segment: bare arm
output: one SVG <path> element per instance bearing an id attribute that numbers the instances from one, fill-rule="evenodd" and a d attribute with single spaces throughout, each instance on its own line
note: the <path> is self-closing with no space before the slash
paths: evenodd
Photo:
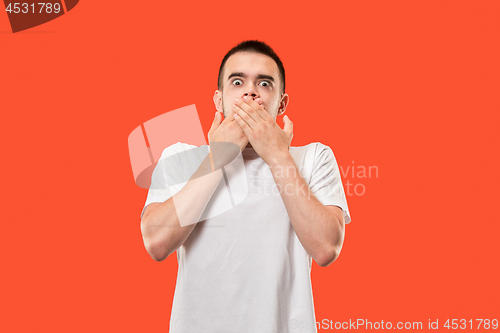
<path id="1" fill-rule="evenodd" d="M 304 248 L 320 266 L 325 267 L 332 263 L 339 255 L 343 244 L 345 223 L 343 215 L 342 209 L 336 206 L 325 206 L 316 198 L 301 175 L 291 155 L 288 153 L 277 158 L 275 164 L 270 165 L 271 170 L 276 184 L 281 190 L 281 195 L 295 232 Z M 286 169 L 286 173 L 281 171 Z"/>
<path id="2" fill-rule="evenodd" d="M 141 230 L 145 246 L 147 251 L 154 260 L 159 261 L 163 260 L 172 253 L 176 251 L 186 240 L 196 225 L 210 199 L 222 178 L 222 173 L 220 169 L 216 171 L 195 179 L 190 179 L 184 187 L 172 197 L 162 203 L 151 203 L 146 208 L 141 223 Z M 205 168 L 208 160 L 209 165 L 211 158 L 207 157 L 198 170 Z"/>
<path id="3" fill-rule="evenodd" d="M 195 227 L 222 178 L 221 168 L 231 162 L 246 145 L 248 141 L 241 129 L 235 122 L 232 115 L 221 121 L 221 115 L 217 113 L 209 133 L 210 147 L 210 153 L 203 161 L 198 169 L 184 187 L 177 193 L 163 203 L 151 203 L 145 209 L 141 222 L 141 230 L 145 247 L 147 251 L 154 260 L 161 261 L 182 246 Z M 228 149 L 228 145 L 217 145 L 218 142 L 228 143 L 237 149 Z"/>
<path id="4" fill-rule="evenodd" d="M 335 206 L 324 206 L 311 192 L 307 184 L 300 174 L 289 151 L 290 143 L 293 136 L 293 124 L 287 116 L 283 117 L 285 129 L 281 129 L 263 107 L 250 98 L 243 97 L 243 100 L 236 100 L 233 109 L 236 114 L 235 118 L 238 123 L 259 155 L 269 166 L 276 184 L 281 190 L 282 197 L 295 232 L 305 250 L 321 266 L 327 266 L 338 257 L 343 243 L 344 235 L 344 222 L 342 210 Z M 284 176 L 282 170 L 287 170 Z"/>

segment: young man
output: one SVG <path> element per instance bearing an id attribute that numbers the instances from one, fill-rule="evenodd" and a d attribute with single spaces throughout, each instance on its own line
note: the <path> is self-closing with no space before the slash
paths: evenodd
<path id="1" fill-rule="evenodd" d="M 159 261 L 176 251 L 179 266 L 170 324 L 170 333 L 221 332 L 294 332 L 296 327 L 301 332 L 316 332 L 314 309 L 310 277 L 312 258 L 321 266 L 327 266 L 338 257 L 343 243 L 345 223 L 350 223 L 350 216 L 336 160 L 330 148 L 320 143 L 313 143 L 303 147 L 290 147 L 293 131 L 292 121 L 285 115 L 283 130 L 276 123 L 276 116 L 284 113 L 290 98 L 285 92 L 285 74 L 282 62 L 267 44 L 256 41 L 245 41 L 229 51 L 221 64 L 217 90 L 213 96 L 217 111 L 209 135 L 210 155 L 194 150 L 195 146 L 179 143 L 166 148 L 162 156 L 168 159 L 169 163 L 159 163 L 153 174 L 152 185 L 142 214 L 141 228 L 146 249 L 153 258 Z M 206 211 L 214 208 L 213 201 L 222 200 L 224 184 L 234 184 L 231 179 L 236 173 L 222 173 L 222 168 L 232 166 L 239 157 L 243 162 L 234 168 L 244 170 L 246 177 L 244 187 L 249 191 L 243 200 L 228 210 L 207 218 Z M 175 191 L 169 191 L 164 184 L 181 184 L 186 182 L 186 175 L 190 180 Z M 234 193 L 239 188 L 228 186 Z M 182 154 L 189 151 L 195 151 L 190 155 Z"/>

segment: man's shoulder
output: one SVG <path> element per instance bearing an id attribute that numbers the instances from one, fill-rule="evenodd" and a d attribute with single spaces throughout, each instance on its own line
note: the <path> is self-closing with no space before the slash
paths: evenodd
<path id="1" fill-rule="evenodd" d="M 318 149 L 323 149 L 330 148 L 330 147 L 319 142 L 315 142 L 302 146 L 291 146 L 290 149 L 293 150 L 299 150 Z"/>
<path id="2" fill-rule="evenodd" d="M 290 147 L 290 153 L 294 156 L 307 156 L 311 158 L 314 158 L 325 152 L 331 152 L 331 148 L 328 146 L 322 143 L 318 142 L 314 142 L 304 146 L 295 146 Z"/>
<path id="3" fill-rule="evenodd" d="M 304 146 L 290 147 L 290 153 L 300 170 L 305 170 L 304 172 L 308 172 L 306 170 L 311 170 L 317 167 L 321 167 L 327 164 L 331 163 L 336 164 L 336 158 L 331 148 L 323 143 L 318 142 L 314 142 Z"/>
<path id="4" fill-rule="evenodd" d="M 208 146 L 206 145 L 198 146 L 186 143 L 181 142 L 177 142 L 165 148 L 164 149 L 161 155 L 160 159 L 166 158 L 174 155 L 184 153 L 190 151 L 194 149 L 203 151 L 207 150 L 208 152 Z"/>

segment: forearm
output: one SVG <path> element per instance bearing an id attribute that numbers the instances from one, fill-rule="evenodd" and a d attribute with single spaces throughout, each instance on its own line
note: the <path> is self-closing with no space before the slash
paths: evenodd
<path id="1" fill-rule="evenodd" d="M 231 156 L 212 158 L 208 155 L 195 173 L 182 189 L 169 199 L 162 203 L 154 204 L 152 208 L 145 213 L 141 223 L 141 229 L 145 246 L 148 252 L 154 259 L 159 261 L 164 259 L 169 255 L 174 252 L 183 244 L 199 221 L 206 207 L 222 178 L 222 167 L 233 157 Z"/>
<path id="2" fill-rule="evenodd" d="M 159 261 L 164 259 L 169 255 L 177 250 L 187 239 L 199 220 L 207 204 L 222 178 L 222 172 L 219 170 L 213 173 L 194 180 L 190 180 L 181 190 L 168 200 L 155 206 L 148 215 L 144 216 L 141 222 L 141 229 L 146 249 L 155 260 Z"/>
<path id="3" fill-rule="evenodd" d="M 284 203 L 290 218 L 291 223 L 298 238 L 305 249 L 318 264 L 322 266 L 327 266 L 337 258 L 339 254 L 343 243 L 344 235 L 344 223 L 337 217 L 335 213 L 320 202 L 314 195 L 301 175 L 291 155 L 287 152 L 276 157 L 269 165 L 276 184 L 281 194 Z"/>

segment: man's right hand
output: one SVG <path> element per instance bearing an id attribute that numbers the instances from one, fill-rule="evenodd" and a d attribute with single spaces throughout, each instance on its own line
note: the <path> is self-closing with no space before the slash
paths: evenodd
<path id="1" fill-rule="evenodd" d="M 234 113 L 231 109 L 226 119 L 222 120 L 222 114 L 217 111 L 213 122 L 210 130 L 208 134 L 208 138 L 210 143 L 215 142 L 221 142 L 232 143 L 238 145 L 243 152 L 248 143 L 248 139 L 243 131 L 234 118 Z"/>

